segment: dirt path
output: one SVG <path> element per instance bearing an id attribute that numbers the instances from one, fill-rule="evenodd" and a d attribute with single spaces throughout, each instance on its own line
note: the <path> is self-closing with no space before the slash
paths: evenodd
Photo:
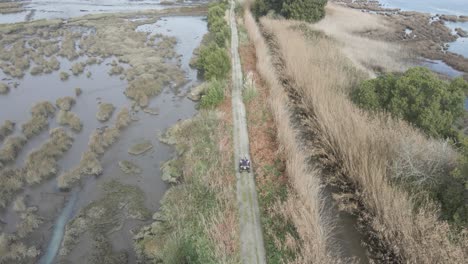
<path id="1" fill-rule="evenodd" d="M 233 87 L 232 90 L 232 105 L 234 128 L 233 134 L 234 138 L 234 143 L 235 163 L 237 183 L 237 197 L 239 206 L 241 255 L 242 263 L 249 264 L 266 263 L 263 239 L 255 184 L 254 177 L 252 172 L 248 173 L 247 172 L 239 173 L 238 166 L 239 158 L 245 156 L 250 159 L 249 148 L 249 142 L 247 128 L 245 107 L 242 100 L 243 77 L 241 69 L 240 58 L 238 51 L 238 33 L 234 9 L 235 5 L 235 1 L 231 0 L 230 17 L 230 23 L 232 35 L 231 40 L 232 74 Z"/>

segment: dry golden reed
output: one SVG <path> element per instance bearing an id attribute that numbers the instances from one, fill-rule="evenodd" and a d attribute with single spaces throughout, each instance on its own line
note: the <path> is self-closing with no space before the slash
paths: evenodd
<path id="1" fill-rule="evenodd" d="M 468 240 L 463 236 L 458 243 L 452 243 L 449 238 L 450 231 L 448 223 L 439 221 L 437 211 L 431 206 L 420 206 L 416 214 L 412 198 L 406 193 L 389 183 L 389 168 L 393 159 L 398 156 L 400 143 L 403 138 L 418 137 L 424 139 L 418 132 L 401 122 L 391 120 L 385 116 L 373 118 L 356 107 L 342 91 L 355 73 L 350 67 L 348 59 L 334 40 L 317 34 L 313 39 L 306 39 L 300 31 L 290 28 L 297 23 L 290 21 L 277 21 L 262 18 L 261 23 L 266 31 L 274 35 L 279 55 L 283 60 L 283 71 L 290 81 L 291 86 L 301 99 L 300 106 L 308 113 L 306 121 L 319 139 L 320 144 L 330 160 L 339 166 L 345 176 L 361 190 L 362 200 L 366 208 L 373 216 L 371 223 L 373 229 L 377 231 L 381 239 L 406 263 L 462 263 L 467 257 Z M 271 63 L 266 65 L 270 72 L 274 71 Z M 272 76 L 263 74 L 265 79 L 270 80 Z M 263 47 L 264 56 L 268 47 Z M 261 57 L 262 52 L 257 49 Z"/>

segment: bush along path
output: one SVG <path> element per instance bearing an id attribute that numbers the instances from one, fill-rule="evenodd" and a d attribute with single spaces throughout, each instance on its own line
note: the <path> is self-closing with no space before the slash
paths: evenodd
<path id="1" fill-rule="evenodd" d="M 249 142 L 247 128 L 245 107 L 242 100 L 242 94 L 243 80 L 239 55 L 238 48 L 239 41 L 234 9 L 235 5 L 235 1 L 231 0 L 230 16 L 231 38 L 232 78 L 233 83 L 232 87 L 232 105 L 233 117 L 234 149 L 237 184 L 237 196 L 239 209 L 240 225 L 240 236 L 242 263 L 254 264 L 259 263 L 266 263 L 262 231 L 256 190 L 252 170 L 249 173 L 245 172 L 240 173 L 237 166 L 240 157 L 246 156 L 250 161 L 249 148 Z"/>

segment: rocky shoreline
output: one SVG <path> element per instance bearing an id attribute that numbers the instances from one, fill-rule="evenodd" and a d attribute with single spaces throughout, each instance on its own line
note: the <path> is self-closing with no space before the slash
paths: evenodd
<path id="1" fill-rule="evenodd" d="M 468 16 L 442 15 L 438 14 L 434 15 L 412 11 L 403 11 L 399 9 L 391 9 L 383 7 L 378 1 L 362 1 L 340 0 L 333 0 L 335 3 L 364 12 L 370 12 L 384 17 L 392 32 L 370 33 L 372 38 L 399 44 L 408 49 L 417 56 L 433 60 L 440 60 L 457 70 L 465 72 L 464 78 L 468 80 L 468 59 L 458 54 L 448 51 L 450 43 L 455 41 L 460 37 L 466 37 L 466 32 L 462 29 L 455 29 L 456 33 L 445 24 L 448 22 L 468 22 Z M 366 34 L 366 31 L 361 34 Z"/>

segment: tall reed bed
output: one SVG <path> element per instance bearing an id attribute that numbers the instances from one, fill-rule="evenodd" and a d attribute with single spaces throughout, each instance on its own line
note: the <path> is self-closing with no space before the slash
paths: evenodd
<path id="1" fill-rule="evenodd" d="M 265 31 L 274 36 L 278 50 L 278 55 L 282 60 L 281 74 L 285 75 L 290 82 L 290 86 L 300 99 L 297 103 L 306 112 L 305 122 L 318 139 L 319 146 L 327 157 L 360 192 L 360 197 L 366 209 L 371 215 L 370 222 L 372 229 L 376 230 L 379 237 L 397 256 L 396 261 L 404 263 L 463 263 L 467 256 L 468 241 L 466 236 L 459 236 L 455 243 L 448 235 L 452 233 L 447 223 L 438 221 L 438 213 L 435 207 L 428 202 L 415 209 L 412 197 L 390 182 L 392 161 L 399 157 L 402 139 L 417 139 L 422 148 L 431 141 L 404 123 L 390 119 L 385 116 L 372 117 L 352 104 L 343 91 L 351 80 L 356 80 L 356 72 L 350 61 L 342 52 L 337 42 L 321 32 L 309 35 L 306 39 L 301 31 L 293 29 L 296 22 L 262 19 L 261 23 Z M 268 46 L 257 47 L 260 60 L 261 73 L 272 87 L 278 86 L 271 63 L 265 60 L 268 56 Z M 303 178 L 299 177 L 298 188 L 312 189 Z M 273 100 L 279 100 L 272 93 Z"/>
<path id="2" fill-rule="evenodd" d="M 337 263 L 341 261 L 334 257 L 330 250 L 330 233 L 332 229 L 331 223 L 324 214 L 324 203 L 318 171 L 307 164 L 306 157 L 297 140 L 297 133 L 292 126 L 287 96 L 276 77 L 268 47 L 260 32 L 258 27 L 250 11 L 246 10 L 244 14 L 245 25 L 251 40 L 255 44 L 257 59 L 257 69 L 266 83 L 270 90 L 269 105 L 276 123 L 278 139 L 286 160 L 286 170 L 294 193 L 289 195 L 285 205 L 277 207 L 294 223 L 301 241 L 289 240 L 287 245 L 299 253 L 293 263 Z"/>

